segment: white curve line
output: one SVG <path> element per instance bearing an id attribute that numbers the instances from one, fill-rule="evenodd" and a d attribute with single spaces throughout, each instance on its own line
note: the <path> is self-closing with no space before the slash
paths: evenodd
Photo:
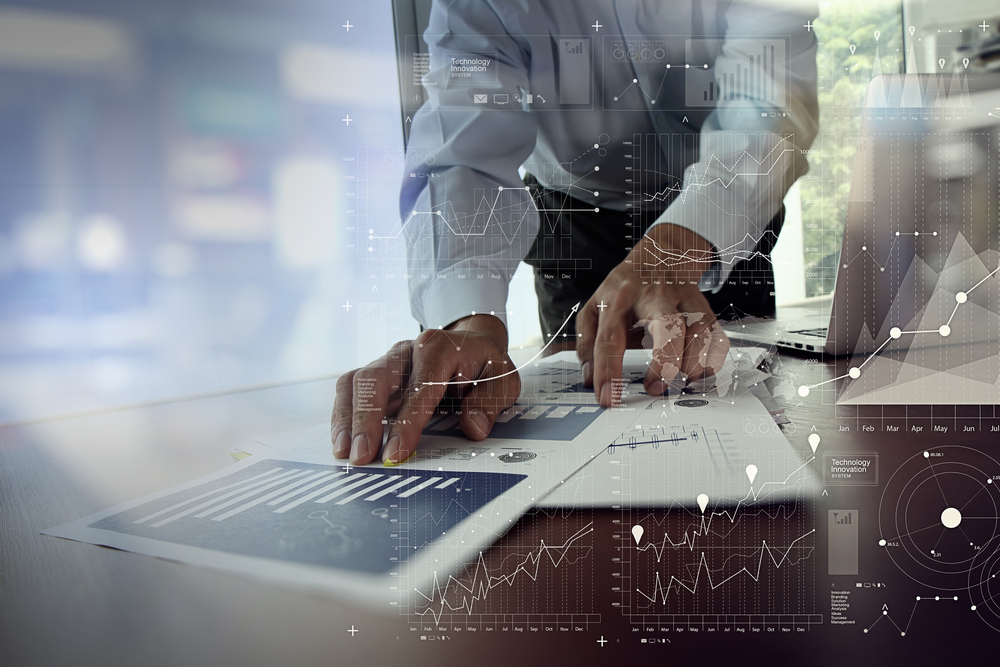
<path id="1" fill-rule="evenodd" d="M 560 332 L 565 328 L 569 321 L 577 312 L 581 304 L 578 302 L 571 310 L 571 312 L 557 331 L 544 346 L 540 349 L 538 353 L 522 365 L 502 374 L 483 379 L 484 382 L 502 378 L 516 373 L 522 368 L 526 367 L 538 358 L 557 338 Z M 468 380 L 429 382 L 423 382 L 422 386 L 441 385 L 453 385 L 474 384 L 480 382 L 480 379 L 473 380 Z"/>

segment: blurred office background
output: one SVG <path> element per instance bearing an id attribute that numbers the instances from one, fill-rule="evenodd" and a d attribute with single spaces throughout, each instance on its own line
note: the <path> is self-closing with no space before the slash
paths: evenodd
<path id="1" fill-rule="evenodd" d="M 0 4 L 0 423 L 263 383 L 305 378 L 350 368 L 357 362 L 355 311 L 340 306 L 361 299 L 386 303 L 397 338 L 414 333 L 400 292 L 364 299 L 370 287 L 345 228 L 352 190 L 350 158 L 364 145 L 390 156 L 403 151 L 391 7 L 384 2 L 213 0 L 34 0 Z M 381 181 L 368 183 L 369 216 L 395 220 L 399 171 L 382 162 Z"/>
<path id="2" fill-rule="evenodd" d="M 415 334 L 401 269 L 369 263 L 366 224 L 378 239 L 390 235 L 398 220 L 396 194 L 402 173 L 402 129 L 391 2 L 348 2 L 341 0 L 0 0 L 0 424 L 336 373 L 369 361 L 388 344 Z M 818 32 L 824 133 L 850 137 L 850 116 L 825 110 L 854 105 L 872 73 L 873 29 L 885 35 L 879 42 L 883 71 L 902 71 L 907 26 L 900 2 L 822 2 Z M 824 272 L 836 262 L 844 185 L 853 150 L 841 141 L 840 148 L 816 158 L 815 179 L 790 195 L 790 224 L 779 248 L 779 302 L 817 297 L 832 287 Z M 932 67 L 938 54 L 973 38 L 983 3 L 952 4 L 944 17 L 932 2 L 912 2 L 921 40 L 935 33 L 938 47 L 922 43 L 917 58 Z M 529 274 L 521 267 L 513 287 L 519 310 L 510 320 L 513 345 L 539 341 Z"/>

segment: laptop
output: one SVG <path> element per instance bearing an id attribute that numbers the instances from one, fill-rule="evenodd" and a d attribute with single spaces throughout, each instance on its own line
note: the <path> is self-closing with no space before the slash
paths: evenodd
<path id="1" fill-rule="evenodd" d="M 997 238 L 998 191 L 1000 187 L 1000 76 L 993 74 L 943 74 L 877 75 L 867 87 L 860 126 L 841 249 L 837 256 L 834 293 L 803 308 L 780 308 L 776 319 L 743 318 L 721 323 L 733 342 L 766 345 L 807 354 L 850 355 L 991 340 L 1000 334 L 995 327 L 981 325 L 971 309 L 953 309 L 961 295 L 949 293 L 946 279 L 959 261 L 968 277 L 961 284 L 975 285 L 979 274 L 997 265 L 978 267 L 1000 248 Z M 915 325 L 934 320 L 934 308 L 941 310 L 941 323 L 962 324 L 953 335 L 913 335 Z M 978 306 L 996 312 L 994 289 L 989 284 L 976 292 Z"/>

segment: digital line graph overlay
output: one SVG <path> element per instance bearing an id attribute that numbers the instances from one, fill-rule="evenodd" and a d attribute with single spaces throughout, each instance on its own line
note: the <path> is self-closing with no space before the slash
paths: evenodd
<path id="1" fill-rule="evenodd" d="M 494 380 L 503 378 L 517 373 L 523 368 L 536 362 L 543 354 L 546 349 L 558 338 L 560 333 L 565 329 L 571 318 L 575 318 L 577 312 L 581 304 L 579 302 L 572 307 L 569 314 L 557 330 L 537 353 L 522 365 L 496 375 L 491 375 L 478 378 L 465 378 L 457 380 L 441 381 L 424 381 L 421 386 L 445 385 L 443 386 L 464 385 L 477 385 L 481 381 Z M 460 351 L 460 343 L 457 347 L 457 351 Z M 492 366 L 492 359 L 487 363 Z M 463 374 L 459 373 L 459 377 Z"/>
<path id="2" fill-rule="evenodd" d="M 743 498 L 710 497 L 702 493 L 691 503 L 671 503 L 666 514 L 633 507 L 623 510 L 618 537 L 620 546 L 618 586 L 623 614 L 634 624 L 658 630 L 697 628 L 729 629 L 774 626 L 804 629 L 822 623 L 822 615 L 816 613 L 815 580 L 815 532 L 813 512 L 803 492 L 801 470 L 794 471 L 785 481 L 756 482 L 757 466 L 747 465 L 745 482 L 751 482 Z M 768 502 L 769 488 L 789 484 L 798 491 L 781 502 Z"/>
<path id="3" fill-rule="evenodd" d="M 673 35 L 605 36 L 602 46 L 605 74 L 616 82 L 626 78 L 626 87 L 603 85 L 603 105 L 605 110 L 651 108 L 671 108 L 696 109 L 714 107 L 721 103 L 737 107 L 782 109 L 787 103 L 786 37 L 776 35 L 768 37 L 727 35 L 726 40 Z M 623 67 L 634 76 L 622 76 Z M 720 52 L 725 41 L 727 54 Z"/>
<path id="4" fill-rule="evenodd" d="M 661 66 L 662 74 L 659 84 L 656 89 L 652 94 L 644 89 L 642 85 L 637 78 L 633 78 L 631 83 L 624 89 L 613 96 L 612 101 L 617 103 L 622 98 L 634 87 L 641 93 L 643 97 L 651 105 L 655 105 L 658 98 L 663 90 L 663 86 L 672 68 L 679 74 L 685 70 L 693 68 L 690 63 L 682 63 L 671 65 L 670 63 L 666 63 Z M 705 70 L 709 69 L 709 64 L 697 64 L 692 66 Z"/>
<path id="5" fill-rule="evenodd" d="M 744 259 L 760 259 L 766 264 L 771 262 L 769 253 L 756 251 L 758 247 L 770 248 L 778 237 L 767 227 L 771 214 L 763 221 L 757 220 L 759 212 L 748 205 L 744 190 L 752 183 L 773 182 L 769 187 L 782 192 L 795 151 L 794 137 L 763 133 L 742 133 L 729 143 L 715 142 L 712 138 L 686 134 L 635 134 L 626 145 L 632 166 L 626 167 L 626 186 L 632 200 L 626 206 L 632 217 L 633 237 L 638 240 L 670 204 L 683 205 L 688 213 L 720 232 L 709 236 L 728 240 L 711 255 L 690 251 L 679 252 L 655 246 L 635 269 L 642 275 L 654 278 L 688 264 L 711 264 L 717 261 L 730 266 Z M 730 280 L 763 280 L 767 277 L 763 271 L 742 270 Z M 686 174 L 683 184 L 668 174 Z M 686 168 L 704 157 L 697 169 Z M 734 230 L 747 230 L 740 236 L 734 236 Z"/>
<path id="6" fill-rule="evenodd" d="M 935 328 L 904 329 L 897 325 L 890 328 L 887 336 L 870 355 L 866 356 L 861 363 L 851 366 L 847 373 L 812 385 L 801 385 L 798 390 L 799 396 L 804 397 L 808 396 L 811 390 L 821 386 L 846 380 L 857 380 L 862 377 L 865 366 L 879 358 L 879 354 L 891 343 L 904 337 L 923 338 L 934 337 L 934 341 L 942 345 L 947 345 L 953 332 L 952 325 L 961 308 L 974 305 L 970 302 L 970 295 L 982 285 L 1000 273 L 1000 266 L 998 266 L 983 277 L 965 289 L 956 292 L 953 297 L 954 305 L 949 316 Z M 947 290 L 943 287 L 938 290 L 939 294 Z M 862 250 L 867 252 L 867 246 L 863 246 Z M 848 268 L 846 262 L 843 268 Z"/>
<path id="7" fill-rule="evenodd" d="M 765 541 L 761 544 L 756 565 L 744 566 L 734 573 L 723 573 L 720 580 L 713 580 L 713 574 L 718 577 L 718 571 L 713 571 L 704 552 L 700 555 L 693 580 L 684 580 L 670 574 L 670 580 L 664 584 L 658 571 L 655 575 L 655 585 L 649 594 L 640 589 L 636 589 L 637 593 L 651 602 L 667 603 L 667 599 L 672 593 L 677 594 L 682 590 L 692 594 L 697 593 L 700 584 L 713 590 L 727 583 L 738 576 L 745 575 L 755 582 L 760 582 L 762 567 L 767 559 L 775 569 L 785 566 L 795 565 L 812 553 L 812 546 L 806 547 L 807 552 L 805 556 L 792 555 L 799 550 L 796 544 L 810 536 L 816 531 L 812 530 L 795 540 L 787 547 L 774 548 Z M 700 582 L 704 573 L 705 583 Z"/>
<path id="8" fill-rule="evenodd" d="M 491 254 L 495 241 L 514 248 L 519 258 L 535 239 L 522 234 L 530 216 L 539 212 L 526 186 L 471 190 L 460 205 L 449 199 L 426 209 L 416 208 L 400 219 L 398 211 L 390 218 L 382 216 L 375 218 L 370 214 L 385 204 L 375 200 L 380 197 L 390 201 L 398 201 L 400 180 L 420 179 L 429 181 L 441 176 L 433 167 L 433 160 L 426 172 L 408 171 L 410 164 L 423 161 L 418 149 L 411 148 L 409 155 L 392 151 L 360 147 L 355 157 L 345 158 L 346 178 L 349 184 L 347 215 L 353 237 L 347 246 L 370 270 L 403 271 L 407 270 L 434 271 L 439 268 L 430 255 L 424 265 L 407 256 L 407 251 L 437 234 L 450 242 L 470 245 L 481 255 Z M 510 268 L 511 274 L 516 267 L 516 262 Z"/>
<path id="9" fill-rule="evenodd" d="M 859 251 L 851 257 L 846 259 L 842 259 L 842 263 L 843 268 L 847 269 L 859 259 L 865 257 L 869 259 L 878 267 L 880 272 L 884 272 L 890 265 L 890 261 L 901 237 L 913 237 L 914 239 L 929 238 L 936 239 L 939 235 L 938 231 L 924 232 L 919 231 L 905 232 L 897 231 L 891 235 L 892 242 L 886 251 L 884 259 L 880 259 L 874 255 L 867 245 L 863 245 Z"/>
<path id="10" fill-rule="evenodd" d="M 593 521 L 557 542 L 542 539 L 534 548 L 501 545 L 493 547 L 503 552 L 498 559 L 483 554 L 460 575 L 439 576 L 436 572 L 433 582 L 425 592 L 414 588 L 414 610 L 409 617 L 410 622 L 447 629 L 472 626 L 503 631 L 505 627 L 518 627 L 526 624 L 555 626 L 578 631 L 601 621 L 601 615 L 592 613 L 592 582 L 580 577 L 592 577 Z M 563 590 L 559 595 L 545 596 L 538 591 L 549 587 L 541 580 L 547 577 L 557 577 Z M 523 609 L 522 613 L 509 613 L 511 609 Z M 501 608 L 507 613 L 495 613 Z"/>
<path id="11" fill-rule="evenodd" d="M 181 545 L 260 558 L 367 573 L 384 573 L 400 565 L 461 521 L 527 477 L 523 474 L 372 469 L 271 460 L 264 460 L 213 481 L 167 495 L 99 520 L 89 527 Z"/>
<path id="12" fill-rule="evenodd" d="M 409 251 L 434 238 L 472 250 L 478 255 L 497 257 L 497 244 L 510 248 L 511 262 L 509 273 L 513 273 L 519 260 L 536 240 L 524 233 L 532 217 L 537 216 L 539 224 L 549 228 L 549 241 L 553 241 L 554 227 L 567 227 L 574 213 L 600 213 L 600 205 L 591 207 L 548 205 L 534 200 L 531 187 L 519 183 L 515 186 L 474 187 L 454 198 L 415 208 L 399 217 L 398 213 L 384 221 L 395 220 L 389 227 L 378 219 L 371 219 L 367 211 L 376 204 L 371 200 L 391 186 L 394 198 L 398 196 L 399 180 L 426 180 L 429 185 L 444 175 L 436 168 L 432 154 L 426 155 L 418 148 L 412 146 L 406 154 L 363 148 L 344 166 L 355 173 L 345 175 L 352 190 L 347 210 L 355 242 L 348 245 L 371 270 L 434 271 L 440 268 L 429 254 L 424 265 Z M 542 187 L 586 199 L 600 195 L 585 183 L 601 170 L 601 164 L 608 155 L 608 135 L 602 133 L 576 158 L 562 162 L 531 162 L 525 165 Z M 591 265 L 590 258 L 573 258 L 569 237 L 557 238 L 560 258 L 544 256 L 549 263 L 556 262 L 561 269 L 588 269 Z M 422 164 L 423 171 L 408 171 L 414 164 Z M 478 277 L 474 270 L 468 278 Z"/>
<path id="13" fill-rule="evenodd" d="M 908 631 L 911 626 L 918 607 L 923 605 L 919 603 L 937 602 L 954 603 L 960 601 L 958 596 L 943 597 L 939 596 L 917 596 L 910 613 L 904 625 L 902 626 L 893 619 L 888 604 L 883 604 L 880 615 L 869 626 L 864 628 L 863 631 L 866 635 L 875 628 L 880 622 L 884 621 L 894 626 L 901 636 L 905 637 Z"/>

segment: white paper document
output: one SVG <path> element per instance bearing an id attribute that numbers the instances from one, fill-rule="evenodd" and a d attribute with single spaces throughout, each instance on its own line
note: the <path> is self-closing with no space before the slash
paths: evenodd
<path id="1" fill-rule="evenodd" d="M 590 388 L 584 388 L 575 355 L 565 353 L 521 368 L 523 393 L 515 405 L 499 415 L 489 440 L 470 443 L 460 432 L 457 416 L 442 409 L 427 424 L 416 455 L 400 467 L 386 468 L 379 464 L 357 467 L 333 458 L 328 424 L 262 438 L 238 447 L 251 456 L 212 475 L 123 504 L 45 532 L 50 535 L 107 546 L 348 596 L 390 612 L 413 613 L 438 577 L 455 572 L 503 535 L 525 511 L 544 500 L 546 506 L 693 504 L 700 493 L 737 500 L 746 495 L 779 498 L 807 478 L 808 470 L 749 389 L 757 360 L 739 355 L 717 390 L 653 398 L 641 391 L 648 353 L 628 353 L 622 406 L 600 409 Z M 757 465 L 757 477 L 748 484 L 746 465 Z"/>
<path id="2" fill-rule="evenodd" d="M 617 416 L 607 421 L 608 428 L 598 457 L 536 504 L 543 507 L 641 507 L 698 506 L 700 497 L 707 497 L 712 507 L 752 503 L 782 502 L 813 493 L 817 487 L 812 462 L 814 457 L 804 437 L 799 448 L 794 447 L 776 425 L 775 420 L 757 397 L 766 374 L 756 369 L 764 353 L 758 348 L 733 348 L 722 372 L 704 382 L 686 387 L 683 393 L 651 398 L 642 390 L 648 353 L 639 350 L 626 352 L 629 383 L 622 405 L 606 411 Z"/>
<path id="3" fill-rule="evenodd" d="M 433 432 L 452 416 L 435 416 L 422 439 L 417 455 L 400 467 L 352 466 L 333 457 L 328 424 L 262 438 L 238 447 L 252 456 L 207 477 L 141 498 L 44 532 L 55 536 L 243 574 L 262 579 L 351 597 L 364 604 L 399 614 L 421 607 L 420 591 L 431 591 L 435 575 L 455 572 L 501 536 L 539 499 L 592 458 L 587 447 L 566 447 L 571 435 L 540 440 L 514 428 L 511 438 L 493 438 L 477 443 Z M 576 421 L 563 421 L 576 433 L 599 428 L 599 413 Z"/>

